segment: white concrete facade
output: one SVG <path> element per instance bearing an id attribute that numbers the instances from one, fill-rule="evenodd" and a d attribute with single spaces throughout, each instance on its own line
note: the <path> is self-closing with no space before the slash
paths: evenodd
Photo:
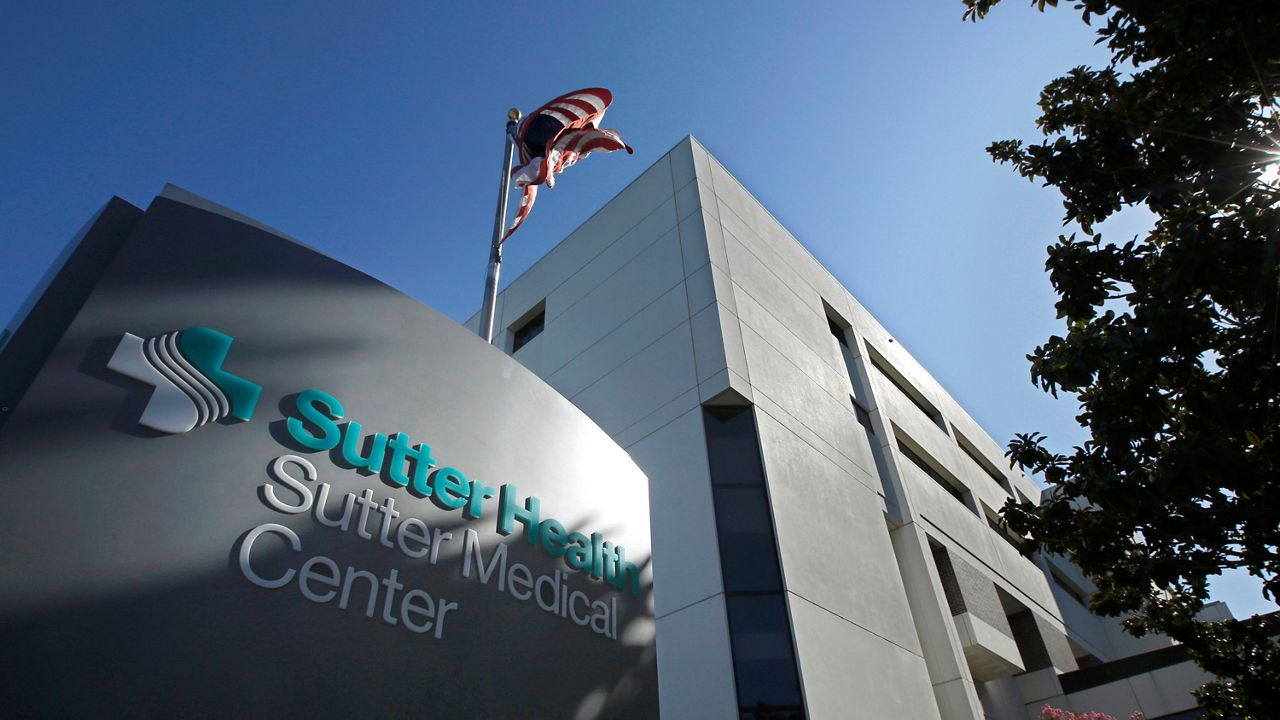
<path id="1" fill-rule="evenodd" d="M 680 143 L 503 291 L 498 300 L 494 342 L 511 352 L 516 331 L 541 311 L 545 328 L 513 355 L 581 408 L 628 451 L 650 478 L 661 704 L 664 718 L 740 718 L 702 410 L 705 403 L 752 405 L 804 707 L 808 718 L 1017 719 L 1032 717 L 1046 700 L 1072 709 L 1076 699 L 1063 693 L 1057 676 L 1077 669 L 1076 657 L 1102 663 L 1139 650 L 1113 624 L 1092 615 L 1075 599 L 1093 587 L 1065 562 L 1024 559 L 988 519 L 1011 497 L 1039 498 L 1033 481 L 1008 466 L 1000 447 L 852 296 L 691 136 Z M 1101 686 L 1076 709 L 1123 713 L 1146 708 L 1150 717 L 1194 706 L 1184 689 L 1147 693 L 1155 678 L 1117 701 Z"/>

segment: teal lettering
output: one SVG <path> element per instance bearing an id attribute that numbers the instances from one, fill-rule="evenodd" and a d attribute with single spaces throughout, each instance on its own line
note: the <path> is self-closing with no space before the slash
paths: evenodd
<path id="1" fill-rule="evenodd" d="M 635 564 L 625 560 L 625 548 L 621 546 L 614 546 L 611 556 L 611 563 L 606 566 L 606 581 L 619 590 L 628 591 L 635 597 L 640 597 L 640 590 L 639 569 Z"/>
<path id="2" fill-rule="evenodd" d="M 596 532 L 591 534 L 591 567 L 590 574 L 598 579 L 603 579 L 605 548 L 602 546 L 604 541 L 602 533 Z"/>
<path id="3" fill-rule="evenodd" d="M 539 527 L 539 535 L 542 548 L 552 557 L 562 557 L 566 552 L 565 542 L 566 538 L 566 532 L 564 526 L 554 518 L 549 518 L 541 523 Z"/>
<path id="4" fill-rule="evenodd" d="M 438 469 L 432 475 L 431 484 L 433 491 L 432 500 L 440 509 L 451 510 L 456 509 L 466 504 L 469 498 L 470 485 L 461 471 L 453 467 L 447 466 Z"/>
<path id="5" fill-rule="evenodd" d="M 417 446 L 417 455 L 414 460 L 414 466 L 410 491 L 422 497 L 429 497 L 432 493 L 430 482 L 430 470 L 435 467 L 436 460 L 431 456 L 431 446 L 423 443 Z"/>
<path id="6" fill-rule="evenodd" d="M 510 535 L 514 530 L 514 526 L 517 521 L 524 525 L 526 537 L 531 544 L 536 544 L 538 540 L 538 534 L 540 502 L 536 496 L 528 496 L 522 508 L 516 499 L 517 489 L 514 485 L 505 484 L 501 486 L 499 500 L 499 515 L 497 525 L 497 532 L 504 536 Z"/>
<path id="7" fill-rule="evenodd" d="M 302 419 L 291 417 L 286 420 L 287 431 L 294 440 L 308 449 L 322 451 L 330 450 L 337 446 L 341 438 L 341 432 L 334 420 L 344 418 L 344 411 L 341 404 L 335 397 L 318 389 L 310 389 L 298 394 L 296 401 L 296 407 Z M 320 430 L 320 435 L 313 435 L 303 423 L 304 419 Z"/>
<path id="8" fill-rule="evenodd" d="M 369 449 L 367 456 L 362 456 L 359 451 L 360 437 L 362 426 L 357 422 L 353 421 L 348 423 L 345 429 L 342 445 L 342 457 L 347 463 L 356 468 L 363 468 L 372 473 L 379 473 L 382 467 L 388 438 L 380 432 L 370 436 Z"/>
<path id="9" fill-rule="evenodd" d="M 569 535 L 564 556 L 566 564 L 573 569 L 579 571 L 588 571 L 591 566 L 591 541 L 585 534 L 574 532 Z"/>
<path id="10" fill-rule="evenodd" d="M 406 434 L 402 432 L 390 436 L 387 447 L 391 450 L 390 460 L 387 465 L 387 476 L 390 481 L 402 487 L 407 486 L 410 480 L 405 471 L 408 460 L 418 454 L 411 444 L 411 438 Z"/>
<path id="11" fill-rule="evenodd" d="M 483 500 L 492 498 L 494 493 L 494 488 L 489 487 L 477 480 L 472 480 L 471 484 L 469 501 L 463 513 L 467 517 L 473 519 L 479 519 L 482 515 L 482 506 Z"/>

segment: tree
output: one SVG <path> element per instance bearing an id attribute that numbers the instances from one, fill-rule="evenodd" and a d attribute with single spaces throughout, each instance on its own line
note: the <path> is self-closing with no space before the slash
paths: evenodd
<path id="1" fill-rule="evenodd" d="M 1077 713 L 1058 709 L 1046 704 L 1042 708 L 1036 720 L 1118 720 L 1114 716 L 1099 712 L 1089 712 Z M 1127 720 L 1144 720 L 1144 714 L 1140 712 L 1133 712 Z"/>
<path id="2" fill-rule="evenodd" d="M 1048 247 L 1047 267 L 1065 328 L 1030 354 L 1032 381 L 1049 393 L 1075 393 L 1089 440 L 1066 454 L 1052 451 L 1040 433 L 1018 434 L 1008 447 L 1011 461 L 1042 476 L 1052 491 L 1039 507 L 1011 502 L 1001 511 L 1009 527 L 1030 537 L 1025 548 L 1066 554 L 1095 581 L 1094 611 L 1123 617 L 1130 633 L 1159 631 L 1186 645 L 1193 660 L 1220 679 L 1196 692 L 1211 716 L 1273 717 L 1280 704 L 1280 617 L 1274 614 L 1243 622 L 1205 623 L 1195 618 L 1208 596 L 1207 581 L 1227 569 L 1242 568 L 1262 580 L 1264 596 L 1278 598 L 1280 567 L 1280 411 L 1278 227 L 1280 140 L 1280 3 L 1275 0 L 1082 0 L 1075 5 L 1111 54 L 1106 67 L 1077 67 L 1047 85 L 1040 95 L 1039 142 L 998 141 L 987 149 L 995 160 L 1060 191 L 1071 232 Z M 1150 232 L 1130 239 L 1103 238 L 1096 226 L 1114 213 L 1143 205 L 1156 216 Z M 965 19 L 981 19 L 999 0 L 965 0 Z M 1041 11 L 1055 0 L 1033 0 Z"/>

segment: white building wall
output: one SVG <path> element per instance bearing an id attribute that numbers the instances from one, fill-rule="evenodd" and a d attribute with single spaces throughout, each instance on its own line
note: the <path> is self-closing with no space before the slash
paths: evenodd
<path id="1" fill-rule="evenodd" d="M 545 330 L 514 355 L 580 407 L 629 451 L 650 479 L 660 683 L 663 718 L 734 718 L 738 716 L 701 407 L 731 391 L 754 406 L 804 699 L 810 718 L 880 717 L 1021 719 L 1030 708 L 1022 679 L 991 677 L 994 667 L 1017 673 L 1022 666 L 1007 623 L 982 621 L 980 612 L 964 613 L 958 632 L 933 553 L 939 546 L 988 585 L 983 595 L 1034 613 L 1058 672 L 1075 668 L 1065 637 L 1069 630 L 1078 650 L 1105 660 L 1113 658 L 1111 631 L 1081 607 L 1063 614 L 1045 573 L 992 530 L 985 516 L 1015 494 L 1035 500 L 1040 492 L 1027 476 L 1009 468 L 1000 448 L 870 314 L 696 141 L 687 137 L 502 292 L 497 303 L 495 342 L 510 350 L 513 330 L 535 309 L 545 307 Z M 897 450 L 907 444 L 965 493 L 959 502 Z M 869 411 L 875 434 L 870 440 L 852 410 L 853 393 Z M 829 315 L 847 328 L 848 362 L 828 327 Z M 937 411 L 931 420 L 898 385 Z M 896 385 L 871 363 L 872 356 L 898 380 Z M 1056 681 L 1031 694 L 1053 695 Z M 1028 676 L 1057 678 L 1053 668 Z"/>

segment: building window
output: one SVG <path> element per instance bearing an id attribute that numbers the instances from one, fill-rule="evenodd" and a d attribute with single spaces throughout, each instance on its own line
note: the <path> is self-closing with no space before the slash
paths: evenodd
<path id="1" fill-rule="evenodd" d="M 854 410 L 856 419 L 859 424 L 863 426 L 869 437 L 875 434 L 868 411 L 857 401 L 857 399 L 851 396 L 851 400 Z"/>
<path id="2" fill-rule="evenodd" d="M 982 507 L 988 524 L 990 528 L 1009 544 L 1016 549 L 1020 548 L 1020 541 L 1007 527 L 1002 525 L 997 512 L 989 508 L 983 502 Z"/>
<path id="3" fill-rule="evenodd" d="M 899 440 L 898 447 L 903 456 L 933 480 L 959 502 L 972 510 L 965 498 L 965 491 L 958 487 L 921 456 Z"/>
<path id="4" fill-rule="evenodd" d="M 832 318 L 828 317 L 828 323 L 830 331 L 840 345 L 846 348 L 849 347 L 847 338 L 845 333 L 845 329 L 839 325 Z"/>
<path id="5" fill-rule="evenodd" d="M 1054 584 L 1075 600 L 1081 605 L 1087 608 L 1089 603 L 1088 602 L 1087 594 L 1075 586 L 1076 585 L 1064 577 L 1060 572 L 1050 564 L 1049 567 L 1049 574 Z"/>
<path id="6" fill-rule="evenodd" d="M 545 305 L 540 303 L 538 307 L 534 310 L 532 315 L 526 315 L 512 330 L 513 337 L 511 353 L 515 353 L 539 335 L 543 331 L 545 324 Z"/>
<path id="7" fill-rule="evenodd" d="M 1011 494 L 1008 482 L 1004 475 L 997 470 L 966 437 L 953 427 L 953 432 L 959 447 L 980 469 L 1007 493 Z"/>
<path id="8" fill-rule="evenodd" d="M 738 686 L 739 716 L 742 720 L 803 720 L 805 715 L 797 678 L 789 623 L 783 594 L 776 593 L 760 595 L 729 595 L 725 598 L 734 658 L 734 670 Z"/>
<path id="9" fill-rule="evenodd" d="M 867 346 L 870 363 L 888 382 L 896 388 L 932 422 L 945 432 L 947 428 L 940 412 L 929 403 L 919 391 L 909 385 L 906 380 L 883 359 L 878 352 L 868 344 Z"/>
<path id="10" fill-rule="evenodd" d="M 799 683 L 793 642 L 780 573 L 775 536 L 753 410 L 750 405 L 731 406 L 704 406 L 703 415 L 714 507 L 740 717 L 753 720 L 802 720 L 805 716 Z"/>

